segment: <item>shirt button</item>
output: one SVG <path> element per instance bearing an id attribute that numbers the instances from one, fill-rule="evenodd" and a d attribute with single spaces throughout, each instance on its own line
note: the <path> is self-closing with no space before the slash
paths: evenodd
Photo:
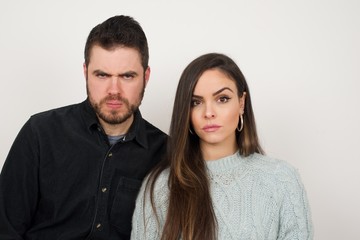
<path id="1" fill-rule="evenodd" d="M 108 190 L 107 189 L 106 187 L 103 187 L 101 191 L 104 193 Z"/>
<path id="2" fill-rule="evenodd" d="M 96 226 L 97 229 L 100 230 L 101 230 L 102 224 L 100 223 L 99 222 Z"/>
<path id="3" fill-rule="evenodd" d="M 109 152 L 108 157 L 112 157 L 112 153 L 110 153 Z"/>

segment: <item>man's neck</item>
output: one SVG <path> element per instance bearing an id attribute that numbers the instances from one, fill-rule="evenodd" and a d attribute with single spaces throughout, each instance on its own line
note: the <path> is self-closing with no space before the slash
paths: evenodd
<path id="1" fill-rule="evenodd" d="M 134 116 L 133 114 L 130 118 L 123 122 L 119 124 L 110 124 L 105 122 L 101 119 L 99 119 L 100 123 L 106 134 L 106 135 L 110 136 L 114 136 L 125 135 L 128 131 L 130 127 L 134 120 Z"/>

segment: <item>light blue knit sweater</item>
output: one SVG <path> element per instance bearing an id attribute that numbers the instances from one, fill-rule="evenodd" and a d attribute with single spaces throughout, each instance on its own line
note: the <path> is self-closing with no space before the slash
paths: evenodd
<path id="1" fill-rule="evenodd" d="M 213 161 L 207 161 L 213 205 L 218 225 L 218 240 L 242 239 L 247 240 L 291 240 L 298 240 L 313 239 L 313 230 L 309 206 L 305 191 L 297 171 L 291 166 L 285 162 L 277 160 L 258 154 L 254 154 L 244 158 L 238 153 L 227 157 Z M 148 192 L 144 195 L 144 184 L 139 194 L 133 218 L 133 225 L 131 239 L 136 240 L 154 240 L 159 238 L 165 220 L 168 203 L 168 191 L 167 183 L 169 171 L 164 171 L 157 180 L 154 194 L 157 211 L 159 215 L 159 226 L 151 207 Z"/>

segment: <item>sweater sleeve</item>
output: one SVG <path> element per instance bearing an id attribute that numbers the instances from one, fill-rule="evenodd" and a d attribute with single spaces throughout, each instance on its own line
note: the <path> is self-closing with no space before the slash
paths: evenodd
<path id="1" fill-rule="evenodd" d="M 304 187 L 297 170 L 287 164 L 286 165 L 277 170 L 281 170 L 280 177 L 280 182 L 283 187 L 281 189 L 283 198 L 280 209 L 280 223 L 278 235 L 278 240 L 313 240 L 313 229 L 310 210 L 309 204 Z"/>
<path id="2" fill-rule="evenodd" d="M 147 180 L 145 180 L 142 186 L 136 201 L 136 205 L 132 220 L 132 225 L 131 240 L 149 240 L 160 239 L 162 228 L 166 214 L 167 204 L 167 199 L 168 195 L 166 183 L 167 183 L 167 179 L 161 174 L 157 180 L 155 185 L 154 192 L 154 200 L 156 211 L 156 215 L 151 205 L 150 196 L 150 191 L 144 187 L 146 186 Z"/>

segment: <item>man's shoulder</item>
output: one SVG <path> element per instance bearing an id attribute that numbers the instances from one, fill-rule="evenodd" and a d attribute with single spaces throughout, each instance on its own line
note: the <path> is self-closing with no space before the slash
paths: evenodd
<path id="1" fill-rule="evenodd" d="M 49 118 L 64 117 L 68 116 L 70 114 L 75 114 L 80 112 L 78 111 L 81 107 L 83 103 L 75 103 L 77 104 L 73 104 L 59 107 L 51 109 L 36 113 L 31 116 L 31 119 L 34 121 L 49 120 Z"/>
<path id="2" fill-rule="evenodd" d="M 142 117 L 144 124 L 147 134 L 152 134 L 159 135 L 165 137 L 167 137 L 167 134 L 159 128 L 155 126 L 151 123 L 145 119 L 143 118 Z"/>
<path id="3" fill-rule="evenodd" d="M 82 119 L 82 110 L 84 108 L 83 103 L 78 103 L 51 109 L 37 113 L 32 115 L 29 119 L 27 123 L 34 129 L 59 129 L 63 126 L 72 126 L 74 129 L 77 124 L 83 123 L 80 119 Z"/>

